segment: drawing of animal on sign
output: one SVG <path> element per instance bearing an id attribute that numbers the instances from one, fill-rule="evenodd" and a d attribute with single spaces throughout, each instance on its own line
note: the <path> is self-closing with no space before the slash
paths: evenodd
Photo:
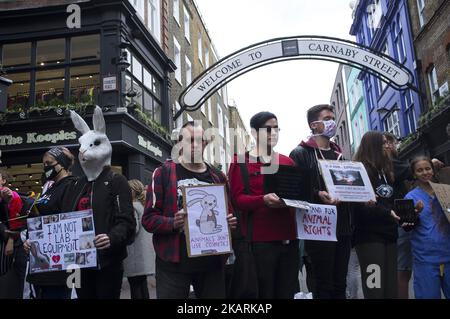
<path id="1" fill-rule="evenodd" d="M 230 234 L 226 218 L 227 214 L 227 202 L 224 185 L 202 185 L 183 188 L 184 207 L 187 214 L 187 222 L 185 228 L 186 238 L 189 257 L 194 257 L 208 255 L 224 254 L 231 252 Z"/>

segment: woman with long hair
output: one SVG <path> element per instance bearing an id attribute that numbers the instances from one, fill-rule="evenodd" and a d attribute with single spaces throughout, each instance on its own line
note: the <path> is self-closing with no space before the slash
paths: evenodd
<path id="1" fill-rule="evenodd" d="M 416 205 L 423 202 L 423 209 L 418 216 L 418 220 L 411 234 L 411 242 L 413 258 L 413 265 L 414 287 L 415 298 L 440 299 L 442 290 L 446 298 L 450 299 L 450 222 L 446 217 L 429 181 L 434 181 L 434 169 L 431 161 L 428 157 L 420 156 L 414 159 L 411 163 L 411 169 L 416 182 L 416 187 L 405 196 L 406 199 L 412 199 Z"/>
<path id="2" fill-rule="evenodd" d="M 399 218 L 393 210 L 394 198 L 394 177 L 393 166 L 387 152 L 388 142 L 381 132 L 369 131 L 362 137 L 360 145 L 353 159 L 363 163 L 368 174 L 376 196 L 376 202 L 355 205 L 355 225 L 354 242 L 361 268 L 363 291 L 365 299 L 397 298 L 397 249 L 396 242 L 398 234 L 397 227 Z"/>

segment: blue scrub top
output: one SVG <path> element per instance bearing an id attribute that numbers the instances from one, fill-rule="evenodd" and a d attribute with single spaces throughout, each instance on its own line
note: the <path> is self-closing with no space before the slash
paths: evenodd
<path id="1" fill-rule="evenodd" d="M 416 262 L 430 263 L 434 263 L 438 264 L 450 262 L 450 223 L 447 219 L 436 197 L 432 197 L 420 187 L 416 187 L 405 196 L 406 199 L 412 199 L 416 205 L 419 200 L 423 201 L 424 207 L 423 211 L 419 215 L 419 222 L 412 232 L 411 237 L 411 243 L 412 253 Z M 438 227 L 438 223 L 445 226 Z M 431 211 L 434 206 L 435 212 Z"/>

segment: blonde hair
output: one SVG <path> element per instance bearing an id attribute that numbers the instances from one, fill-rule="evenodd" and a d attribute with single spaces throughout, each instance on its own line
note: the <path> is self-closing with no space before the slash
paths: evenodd
<path id="1" fill-rule="evenodd" d="M 142 203 L 143 206 L 145 206 L 146 198 L 146 192 L 145 187 L 143 184 L 143 183 L 136 179 L 132 179 L 134 180 L 129 180 L 128 183 L 132 191 L 133 202 L 135 200 L 136 200 Z"/>

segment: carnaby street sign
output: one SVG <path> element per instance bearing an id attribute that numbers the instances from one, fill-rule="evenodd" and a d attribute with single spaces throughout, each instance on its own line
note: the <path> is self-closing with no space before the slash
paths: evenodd
<path id="1" fill-rule="evenodd" d="M 210 96 L 224 85 L 239 76 L 256 68 L 273 63 L 296 59 L 308 59 L 323 60 L 347 64 L 368 72 L 379 78 L 393 87 L 400 90 L 409 88 L 417 91 L 413 84 L 413 78 L 411 72 L 403 65 L 386 55 L 350 41 L 328 37 L 310 36 L 299 36 L 274 39 L 258 43 L 238 51 L 222 59 L 199 75 L 181 94 L 179 100 L 181 108 L 174 117 L 174 121 L 184 110 L 193 111 L 199 108 Z"/>

